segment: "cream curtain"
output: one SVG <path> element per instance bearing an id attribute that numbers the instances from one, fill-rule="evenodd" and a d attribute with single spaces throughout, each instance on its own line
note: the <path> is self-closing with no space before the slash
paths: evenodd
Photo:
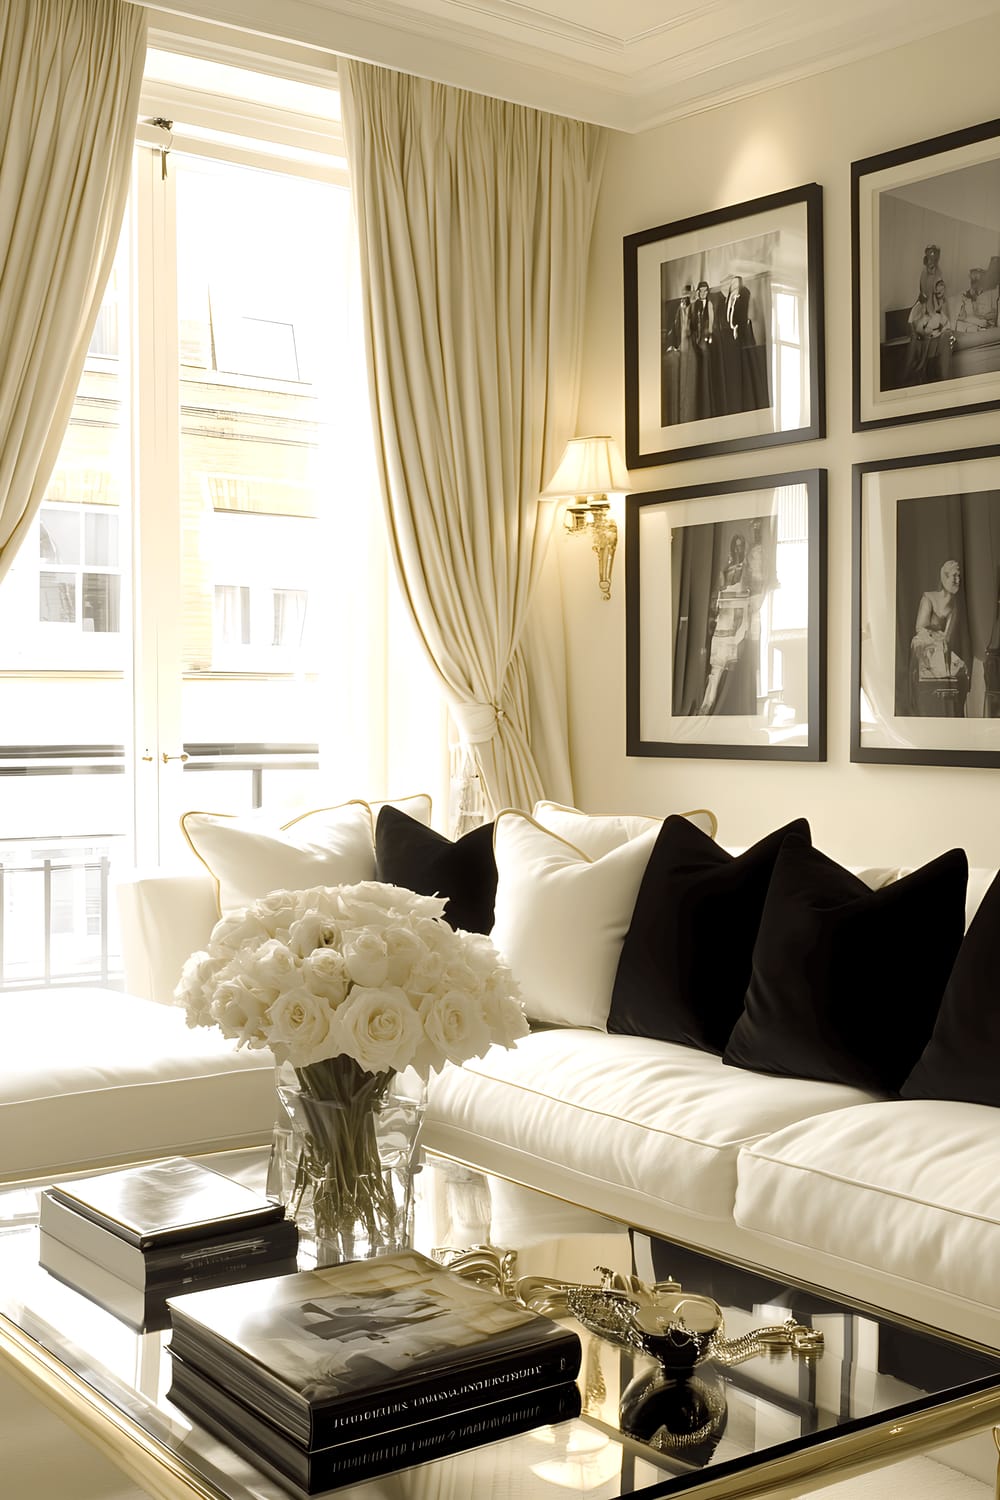
<path id="1" fill-rule="evenodd" d="M 544 763 L 568 766 L 565 711 L 545 714 L 545 747 L 531 717 L 525 630 L 552 520 L 552 508 L 537 499 L 573 430 L 578 393 L 587 260 L 607 137 L 601 129 L 356 62 L 337 65 L 361 252 L 369 377 L 391 552 L 420 638 L 444 686 L 455 723 L 479 773 L 488 815 L 505 805 L 528 807 L 545 792 Z"/>
<path id="2" fill-rule="evenodd" d="M 122 0 L 0 0 L 0 463 L 0 580 L 4 575 L 37 511 L 58 455 L 117 244 L 127 194 L 146 42 L 146 10 Z"/>

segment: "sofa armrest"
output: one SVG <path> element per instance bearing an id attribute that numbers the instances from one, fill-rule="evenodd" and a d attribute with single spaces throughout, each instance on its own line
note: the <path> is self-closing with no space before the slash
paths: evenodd
<path id="1" fill-rule="evenodd" d="M 127 992 L 169 1005 L 183 965 L 191 953 L 205 947 L 218 915 L 216 886 L 207 874 L 133 871 L 116 886 L 121 932 L 122 959 Z"/>

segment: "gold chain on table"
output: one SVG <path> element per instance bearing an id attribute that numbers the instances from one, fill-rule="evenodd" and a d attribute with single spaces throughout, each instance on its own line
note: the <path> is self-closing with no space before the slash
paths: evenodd
<path id="1" fill-rule="evenodd" d="M 800 1356 L 814 1355 L 822 1350 L 824 1341 L 822 1333 L 789 1317 L 783 1324 L 766 1325 L 731 1339 L 725 1338 L 725 1324 L 721 1322 L 709 1345 L 708 1357 L 730 1367 L 763 1353 L 780 1353 L 786 1349 Z"/>

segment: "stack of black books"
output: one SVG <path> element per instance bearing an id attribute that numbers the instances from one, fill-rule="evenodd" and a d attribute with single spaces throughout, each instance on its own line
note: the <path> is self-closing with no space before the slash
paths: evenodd
<path id="1" fill-rule="evenodd" d="M 280 1204 L 208 1168 L 182 1157 L 162 1161 L 53 1185 L 41 1193 L 39 1258 L 41 1266 L 139 1330 L 152 1331 L 170 1326 L 167 1298 L 175 1294 L 296 1272 L 297 1229 Z"/>
<path id="2" fill-rule="evenodd" d="M 423 1255 L 408 1251 L 279 1278 L 250 1288 L 233 1286 L 171 1298 L 172 1402 L 256 1464 L 310 1493 L 357 1481 L 578 1415 L 581 1403 L 575 1382 L 582 1351 L 577 1334 L 489 1290 L 459 1278 Z"/>

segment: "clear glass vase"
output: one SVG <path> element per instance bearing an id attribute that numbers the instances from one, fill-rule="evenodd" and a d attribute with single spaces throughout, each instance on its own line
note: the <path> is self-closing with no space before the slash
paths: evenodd
<path id="1" fill-rule="evenodd" d="M 276 1073 L 277 1111 L 268 1174 L 268 1194 L 282 1202 L 300 1230 L 300 1266 L 323 1266 L 390 1253 L 411 1246 L 413 1227 L 413 1192 L 427 1086 L 413 1074 L 367 1073 L 350 1057 L 342 1056 L 297 1070 L 284 1063 Z"/>

